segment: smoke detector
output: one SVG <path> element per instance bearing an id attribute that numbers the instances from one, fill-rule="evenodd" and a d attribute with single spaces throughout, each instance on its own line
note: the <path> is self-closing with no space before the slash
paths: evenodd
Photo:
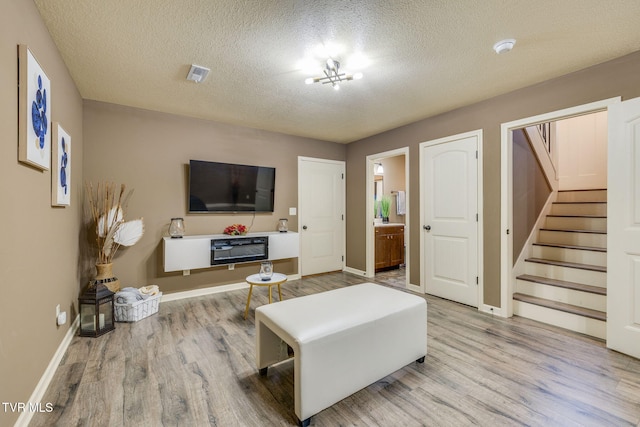
<path id="1" fill-rule="evenodd" d="M 493 47 L 494 51 L 498 54 L 500 54 L 508 52 L 512 50 L 517 40 L 513 39 L 506 39 L 496 43 Z"/>
<path id="2" fill-rule="evenodd" d="M 211 69 L 193 64 L 192 64 L 187 76 L 187 80 L 194 81 L 195 83 L 199 83 L 205 80 Z"/>

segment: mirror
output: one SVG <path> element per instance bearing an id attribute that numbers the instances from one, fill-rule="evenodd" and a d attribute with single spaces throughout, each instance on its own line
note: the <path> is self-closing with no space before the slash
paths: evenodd
<path id="1" fill-rule="evenodd" d="M 384 194 L 383 183 L 383 177 L 380 175 L 375 175 L 374 178 L 374 194 L 375 212 L 374 219 L 381 219 L 381 214 L 380 209 L 377 202 L 381 199 Z"/>
<path id="2" fill-rule="evenodd" d="M 381 176 L 375 176 L 374 179 L 374 200 L 378 200 L 384 195 L 383 186 L 383 177 Z"/>

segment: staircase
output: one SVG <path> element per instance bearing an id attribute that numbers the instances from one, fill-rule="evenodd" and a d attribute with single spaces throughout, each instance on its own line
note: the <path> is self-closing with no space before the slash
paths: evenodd
<path id="1" fill-rule="evenodd" d="M 607 195 L 606 190 L 579 190 L 577 191 L 560 191 L 546 219 L 544 228 L 540 229 L 537 241 L 533 245 L 530 258 L 525 259 L 525 273 L 517 276 L 513 297 L 514 314 L 561 327 L 602 339 L 606 339 L 606 229 Z"/>

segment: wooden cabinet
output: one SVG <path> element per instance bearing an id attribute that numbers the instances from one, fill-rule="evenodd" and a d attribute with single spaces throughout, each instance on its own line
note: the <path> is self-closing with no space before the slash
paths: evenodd
<path id="1" fill-rule="evenodd" d="M 404 263 L 404 225 L 390 225 L 388 226 L 379 226 L 375 227 L 375 270 L 377 271 L 385 269 L 396 268 Z"/>

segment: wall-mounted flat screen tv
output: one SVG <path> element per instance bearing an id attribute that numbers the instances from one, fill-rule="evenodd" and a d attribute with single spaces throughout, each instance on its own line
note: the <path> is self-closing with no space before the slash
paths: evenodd
<path id="1" fill-rule="evenodd" d="M 190 160 L 189 177 L 189 192 L 188 209 L 190 213 L 251 212 L 273 212 L 274 208 L 275 168 L 269 167 L 233 164 L 194 160 Z"/>

